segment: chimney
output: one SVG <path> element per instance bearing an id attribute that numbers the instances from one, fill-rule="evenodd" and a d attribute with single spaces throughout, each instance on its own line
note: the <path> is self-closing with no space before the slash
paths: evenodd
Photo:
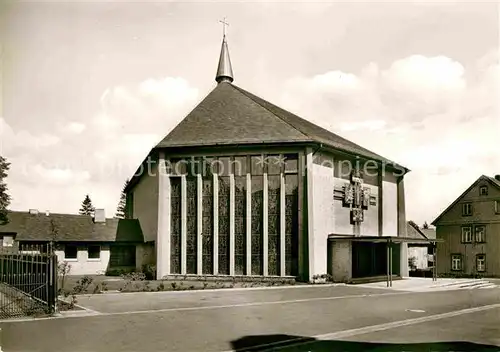
<path id="1" fill-rule="evenodd" d="M 105 210 L 103 209 L 95 209 L 94 216 L 94 222 L 97 223 L 105 223 L 106 221 L 105 214 Z"/>
<path id="2" fill-rule="evenodd" d="M 37 209 L 29 209 L 29 214 L 34 215 L 38 215 L 38 213 L 39 213 Z"/>
<path id="3" fill-rule="evenodd" d="M 500 175 L 495 175 L 495 179 L 498 181 L 500 181 Z"/>

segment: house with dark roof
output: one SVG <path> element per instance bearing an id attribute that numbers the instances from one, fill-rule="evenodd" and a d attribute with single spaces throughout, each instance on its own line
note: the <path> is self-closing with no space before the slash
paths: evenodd
<path id="1" fill-rule="evenodd" d="M 407 227 L 407 236 L 408 240 L 407 244 L 408 248 L 408 254 L 409 264 L 411 261 L 410 270 L 410 276 L 412 276 L 412 270 L 429 270 L 433 265 L 433 245 L 429 242 L 436 239 L 436 232 L 435 228 L 422 228 L 413 222 L 408 220 Z"/>
<path id="2" fill-rule="evenodd" d="M 432 224 L 436 226 L 436 236 L 444 242 L 438 243 L 437 254 L 438 272 L 442 274 L 452 274 L 461 276 L 479 275 L 489 277 L 500 276 L 500 175 L 493 177 L 482 175 L 436 218 Z"/>
<path id="3" fill-rule="evenodd" d="M 153 241 L 155 245 L 157 277 L 169 277 L 179 275 L 274 277 L 292 277 L 308 282 L 319 275 L 330 274 L 337 281 L 348 281 L 354 278 L 385 276 L 388 272 L 387 261 L 389 255 L 393 259 L 391 272 L 397 276 L 407 276 L 407 252 L 405 244 L 399 243 L 406 233 L 404 177 L 409 170 L 394 162 L 275 105 L 235 85 L 227 42 L 224 35 L 215 81 L 217 85 L 177 126 L 151 150 L 126 188 L 128 217 L 139 220 L 146 241 Z"/>
<path id="4" fill-rule="evenodd" d="M 27 212 L 12 211 L 8 215 L 9 222 L 0 225 L 0 245 L 6 249 L 13 248 L 22 251 L 42 250 L 49 242 L 53 243 L 59 262 L 66 262 L 71 266 L 69 275 L 90 275 L 103 274 L 109 270 L 132 270 L 141 269 L 143 264 L 149 264 L 154 257 L 152 245 L 145 243 L 141 227 L 138 220 L 132 219 L 114 219 L 105 218 L 103 210 L 96 210 L 95 217 L 69 214 L 40 213 L 34 209 Z"/>

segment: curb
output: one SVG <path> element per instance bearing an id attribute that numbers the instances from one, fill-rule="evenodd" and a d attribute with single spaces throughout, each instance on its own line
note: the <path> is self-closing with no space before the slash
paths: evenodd
<path id="1" fill-rule="evenodd" d="M 149 291 L 129 292 L 118 292 L 106 291 L 106 293 L 96 294 L 80 294 L 75 296 L 80 297 L 91 297 L 95 295 L 121 295 L 126 294 L 130 295 L 135 294 L 153 294 L 157 293 L 170 294 L 183 294 L 185 293 L 192 294 L 204 292 L 231 292 L 244 291 L 267 290 L 289 289 L 296 288 L 317 288 L 326 287 L 349 286 L 344 283 L 333 283 L 331 284 L 316 284 L 294 285 L 272 286 L 255 287 L 237 288 L 226 288 L 204 289 L 182 290 Z"/>

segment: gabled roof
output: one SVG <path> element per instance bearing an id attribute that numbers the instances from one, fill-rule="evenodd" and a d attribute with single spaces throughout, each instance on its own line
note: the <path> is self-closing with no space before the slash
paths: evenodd
<path id="1" fill-rule="evenodd" d="M 393 165 L 397 164 L 352 142 L 337 135 L 240 88 L 227 82 L 220 82 L 213 91 L 189 113 L 155 148 L 162 148 L 227 145 L 288 143 L 314 142 L 323 144 L 341 151 Z"/>
<path id="2" fill-rule="evenodd" d="M 443 216 L 454 206 L 473 188 L 480 182 L 482 181 L 486 181 L 488 182 L 499 189 L 500 189 L 500 181 L 496 180 L 494 177 L 490 177 L 485 175 L 481 175 L 477 180 L 458 197 L 453 203 L 449 206 L 430 224 L 435 225 L 441 218 Z"/>
<path id="3" fill-rule="evenodd" d="M 106 223 L 94 223 L 92 217 L 88 216 L 68 214 L 51 214 L 47 216 L 41 213 L 36 215 L 25 212 L 21 212 L 13 211 L 8 213 L 9 223 L 0 226 L 0 233 L 10 233 L 15 234 L 15 239 L 19 241 L 48 241 L 53 240 L 57 242 L 144 242 L 142 231 L 138 220 L 134 219 L 106 219 Z M 53 237 L 53 228 L 56 228 L 57 236 Z"/>
<path id="4" fill-rule="evenodd" d="M 426 237 L 417 225 L 412 223 L 413 222 L 408 221 L 407 224 L 407 235 L 406 237 L 410 238 L 421 239 L 425 239 Z"/>
<path id="5" fill-rule="evenodd" d="M 431 228 L 427 229 L 421 228 L 417 225 L 411 221 L 407 221 L 407 236 L 405 236 L 409 238 L 420 239 L 436 239 L 436 230 Z"/>

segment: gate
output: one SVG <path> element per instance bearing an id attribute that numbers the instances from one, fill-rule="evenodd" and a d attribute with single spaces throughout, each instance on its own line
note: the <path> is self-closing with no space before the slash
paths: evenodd
<path id="1" fill-rule="evenodd" d="M 9 247 L 0 247 L 0 319 L 53 313 L 56 309 L 57 297 L 57 257 L 54 253 L 52 244 L 46 245 L 22 246 L 21 248 Z"/>

